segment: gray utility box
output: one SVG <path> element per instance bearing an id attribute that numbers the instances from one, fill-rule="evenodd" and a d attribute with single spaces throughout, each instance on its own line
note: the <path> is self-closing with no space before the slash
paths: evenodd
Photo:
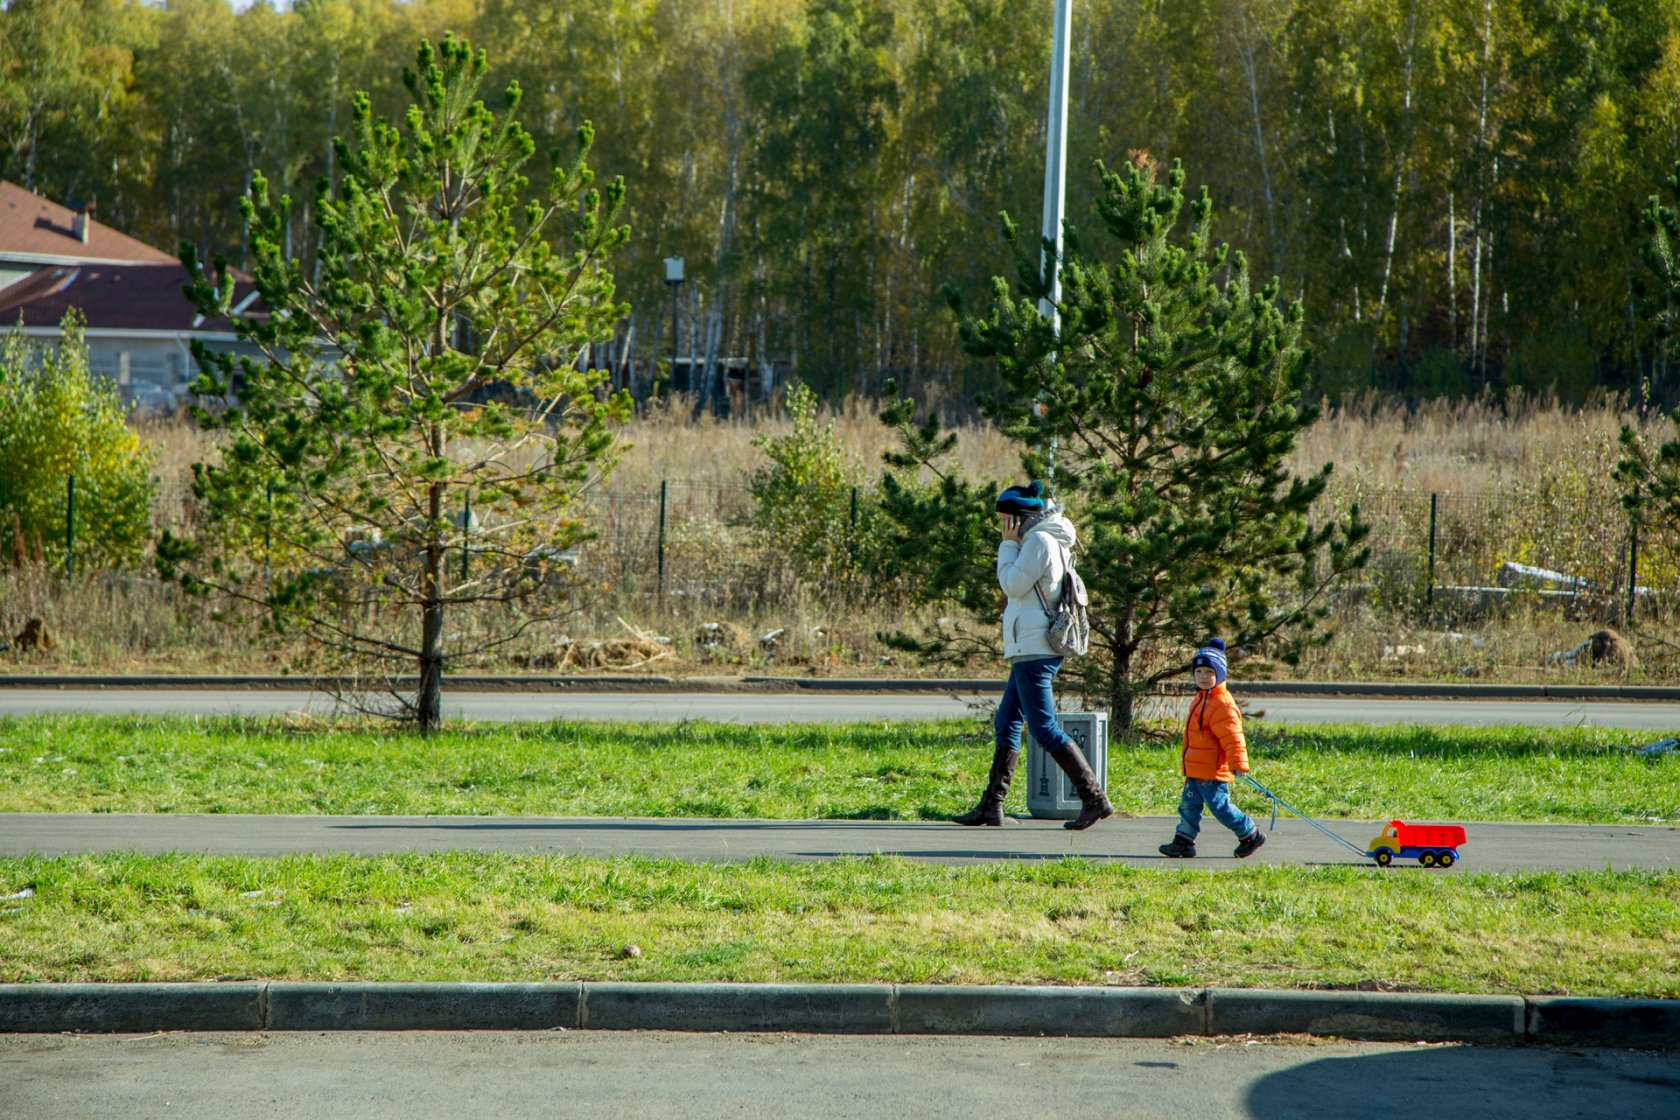
<path id="1" fill-rule="evenodd" d="M 1031 817 L 1045 819 L 1071 819 L 1079 815 L 1082 804 L 1069 779 L 1046 750 L 1027 732 L 1026 736 L 1027 762 L 1027 804 Z M 1103 789 L 1107 789 L 1108 714 L 1104 712 L 1057 712 L 1057 719 L 1065 733 L 1080 747 Z"/>

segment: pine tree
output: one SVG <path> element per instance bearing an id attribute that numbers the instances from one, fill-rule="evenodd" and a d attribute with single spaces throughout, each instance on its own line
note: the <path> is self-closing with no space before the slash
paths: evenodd
<path id="1" fill-rule="evenodd" d="M 195 492 L 204 504 L 200 538 L 160 542 L 160 563 L 188 585 L 258 606 L 273 624 L 297 628 L 357 665 L 418 668 L 419 689 L 408 714 L 427 732 L 439 726 L 443 666 L 518 636 L 504 632 L 473 648 L 445 632 L 445 612 L 468 604 L 524 602 L 546 588 L 542 607 L 557 601 L 570 550 L 589 534 L 574 509 L 583 483 L 612 465 L 614 423 L 628 414 L 628 399 L 601 392 L 607 373 L 580 367 L 579 356 L 623 315 L 605 259 L 629 234 L 615 223 L 625 193 L 621 180 L 598 192 L 586 162 L 593 130 L 583 125 L 572 153 L 550 152 L 543 183 L 533 192 L 523 170 L 535 146 L 516 118 L 521 90 L 510 85 L 501 118 L 479 99 L 486 55 L 447 35 L 436 50 L 426 42 L 404 79 L 413 100 L 401 125 L 374 118 L 365 92 L 353 100 L 353 143 L 338 141 L 339 183 L 320 183 L 314 214 L 321 240 L 318 281 L 288 251 L 289 198 L 273 200 L 259 175 L 244 203 L 261 314 L 242 314 L 231 305 L 235 279 L 221 259 L 208 278 L 189 244 L 181 256 L 194 280 L 187 293 L 206 317 L 227 316 L 259 358 L 196 350 L 201 423 L 227 434 L 219 462 L 195 466 Z"/>
<path id="2" fill-rule="evenodd" d="M 881 456 L 889 470 L 883 473 L 879 502 L 884 525 L 873 557 L 879 586 L 907 588 L 913 601 L 955 606 L 961 615 L 941 615 L 934 634 L 923 639 L 902 630 L 877 635 L 885 644 L 929 660 L 963 664 L 978 656 L 1000 656 L 1002 651 L 996 621 L 1000 595 L 995 572 L 996 522 L 991 503 L 1003 484 L 993 481 L 971 482 L 945 459 L 957 448 L 957 434 L 941 431 L 938 416 L 931 411 L 919 425 L 914 420 L 916 405 L 911 398 L 899 398 L 896 382 L 888 379 L 885 389 L 889 402 L 879 415 L 882 422 L 897 431 L 901 450 L 889 450 Z"/>
<path id="3" fill-rule="evenodd" d="M 1183 670 L 1189 650 L 1215 632 L 1239 647 L 1259 644 L 1286 661 L 1314 638 L 1331 584 L 1367 559 L 1357 506 L 1341 522 L 1314 523 L 1311 510 L 1323 492 L 1331 467 L 1304 478 L 1291 476 L 1285 460 L 1317 412 L 1303 401 L 1311 355 L 1300 344 L 1301 306 L 1279 304 L 1277 280 L 1254 289 L 1244 257 L 1210 241 L 1212 205 L 1206 191 L 1188 206 L 1190 222 L 1182 244 L 1172 239 L 1185 208 L 1182 169 L 1175 164 L 1162 181 L 1155 163 L 1142 154 L 1113 172 L 1099 164 L 1098 217 L 1114 249 L 1104 260 L 1070 227 L 1061 268 L 1060 330 L 1038 307 L 1050 288 L 1037 260 L 1021 255 L 1016 283 L 995 279 L 990 309 L 982 316 L 962 316 L 961 335 L 966 351 L 996 364 L 1002 388 L 983 408 L 1021 447 L 1025 475 L 1050 479 L 1053 494 L 1070 505 L 1084 540 L 1077 564 L 1092 594 L 1093 657 L 1082 663 L 1088 689 L 1107 699 L 1117 729 L 1131 727 L 1138 697 L 1157 681 Z M 942 531 L 900 522 L 901 533 Z M 1018 238 L 1006 216 L 1005 237 Z M 963 301 L 949 293 L 960 316 Z"/>
<path id="4" fill-rule="evenodd" d="M 1660 369 L 1680 357 L 1680 162 L 1666 183 L 1672 205 L 1665 204 L 1661 196 L 1653 195 L 1639 218 L 1646 237 L 1641 250 L 1647 273 L 1639 279 L 1639 294 L 1662 356 L 1652 363 Z M 1657 526 L 1680 531 L 1680 434 L 1653 448 L 1646 443 L 1638 430 L 1624 424 L 1620 438 L 1624 455 L 1615 472 L 1623 487 L 1623 504 L 1635 521 L 1654 521 Z M 1680 408 L 1671 415 L 1671 422 L 1680 430 Z"/>

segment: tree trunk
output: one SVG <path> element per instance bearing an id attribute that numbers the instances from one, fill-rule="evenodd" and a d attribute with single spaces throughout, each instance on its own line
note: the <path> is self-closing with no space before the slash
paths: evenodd
<path id="1" fill-rule="evenodd" d="M 734 3 L 722 3 L 720 7 L 725 27 L 724 46 L 716 60 L 720 80 L 725 146 L 723 197 L 720 208 L 714 276 L 714 295 L 704 335 L 705 344 L 704 389 L 695 406 L 695 415 L 708 406 L 715 415 L 728 410 L 727 380 L 717 366 L 724 335 L 724 320 L 729 304 L 731 258 L 737 223 L 737 196 L 740 163 L 744 147 L 744 122 L 738 106 L 740 68 L 737 59 L 733 17 Z"/>
<path id="2" fill-rule="evenodd" d="M 36 159 L 38 147 L 38 132 L 36 115 L 32 113 L 25 129 L 26 137 L 26 155 L 24 183 L 24 190 L 33 193 L 36 186 L 35 179 Z"/>
<path id="3" fill-rule="evenodd" d="M 714 296 L 707 311 L 703 339 L 702 388 L 696 399 L 693 414 L 696 418 L 707 408 L 715 416 L 727 412 L 727 387 L 720 382 L 726 381 L 719 366 L 719 353 L 723 332 L 723 319 L 722 302 L 724 293 L 720 290 Z"/>
<path id="4" fill-rule="evenodd" d="M 1404 86 L 1400 143 L 1395 165 L 1391 209 L 1388 225 L 1384 263 L 1378 303 L 1377 319 L 1380 324 L 1385 315 L 1390 281 L 1396 248 L 1398 223 L 1403 194 L 1403 182 L 1413 118 L 1414 56 L 1415 56 L 1417 11 L 1415 2 L 1410 8 L 1404 67 Z"/>
<path id="5" fill-rule="evenodd" d="M 1488 288 L 1488 296 L 1483 302 L 1483 321 L 1481 327 L 1481 335 L 1484 366 L 1491 337 L 1489 324 L 1495 283 L 1495 231 L 1490 231 L 1487 238 L 1487 245 L 1485 275 Z M 1492 192 L 1497 196 L 1499 177 L 1499 159 L 1495 155 L 1491 161 L 1490 178 Z M 1508 292 L 1500 291 L 1502 312 L 1508 311 Z"/>
<path id="6" fill-rule="evenodd" d="M 1485 312 L 1483 306 L 1482 264 L 1484 240 L 1482 217 L 1487 192 L 1486 157 L 1488 145 L 1489 82 L 1492 52 L 1492 0 L 1485 0 L 1484 7 L 1483 45 L 1477 132 L 1477 195 L 1473 221 L 1475 237 L 1471 280 L 1470 339 L 1469 355 L 1482 384 L 1486 385 L 1485 339 Z"/>
<path id="7" fill-rule="evenodd" d="M 913 263 L 917 258 L 917 249 L 912 221 L 915 178 L 914 172 L 907 174 L 904 196 L 904 220 L 901 237 L 901 256 L 907 270 L 907 285 L 913 278 Z M 913 296 L 907 296 L 907 313 L 904 318 L 909 334 L 905 380 L 906 385 L 919 373 L 921 317 L 911 313 Z"/>
<path id="8" fill-rule="evenodd" d="M 339 97 L 339 70 L 335 64 L 329 84 L 328 103 L 329 108 L 324 130 L 328 138 L 325 147 L 325 179 L 330 189 L 336 191 L 336 152 L 332 139 L 336 134 L 336 125 Z M 318 232 L 314 247 L 314 257 L 311 270 L 312 286 L 319 288 L 322 266 L 320 254 L 324 241 L 324 232 Z"/>
<path id="9" fill-rule="evenodd" d="M 1116 628 L 1116 640 L 1111 646 L 1112 660 L 1108 690 L 1109 694 L 1110 728 L 1111 736 L 1117 736 L 1130 730 L 1135 721 L 1135 695 L 1131 676 L 1132 664 L 1136 648 L 1130 618 L 1120 621 Z"/>
<path id="10" fill-rule="evenodd" d="M 625 389 L 630 391 L 634 400 L 635 390 L 631 383 L 635 340 L 635 318 L 633 314 L 627 320 L 623 342 L 617 347 L 613 385 L 614 389 Z"/>
<path id="11" fill-rule="evenodd" d="M 444 613 L 442 599 L 444 548 L 436 526 L 441 523 L 443 515 L 443 483 L 432 483 L 428 489 L 428 514 L 432 527 L 428 531 L 422 586 L 422 637 L 416 710 L 419 729 L 423 735 L 437 731 L 441 723 L 442 645 Z"/>
<path id="12" fill-rule="evenodd" d="M 1353 318 L 1355 322 L 1362 322 L 1362 298 L 1358 281 L 1354 279 L 1352 286 L 1351 300 Z M 1342 255 L 1345 260 L 1352 260 L 1353 256 L 1347 234 L 1347 227 L 1346 218 L 1342 216 L 1339 220 L 1342 245 Z"/>
<path id="13" fill-rule="evenodd" d="M 1628 278 L 1626 309 L 1627 324 L 1633 352 L 1634 366 L 1638 374 L 1638 383 L 1636 387 L 1638 415 L 1641 425 L 1646 421 L 1651 392 L 1651 384 L 1639 343 L 1638 324 L 1635 307 L 1632 283 L 1633 278 L 1630 271 Z"/>
<path id="14" fill-rule="evenodd" d="M 689 389 L 697 392 L 701 387 L 698 383 L 699 369 L 696 360 L 700 352 L 699 332 L 702 315 L 702 301 L 698 283 L 688 285 L 690 306 L 683 326 L 686 332 L 686 354 Z"/>
<path id="15" fill-rule="evenodd" d="M 774 392 L 775 382 L 774 363 L 769 351 L 767 324 L 768 310 L 761 301 L 756 323 L 757 341 L 757 353 L 756 360 L 760 368 L 760 401 L 768 405 Z"/>
<path id="16" fill-rule="evenodd" d="M 1470 327 L 1469 358 L 1479 377 L 1485 382 L 1485 363 L 1482 358 L 1482 346 L 1480 334 L 1482 315 L 1481 310 L 1483 237 L 1480 227 L 1481 205 L 1479 201 L 1475 213 L 1476 228 L 1471 270 Z"/>
<path id="17" fill-rule="evenodd" d="M 1246 8 L 1240 12 L 1243 37 L 1241 45 L 1241 63 L 1247 80 L 1255 146 L 1260 168 L 1268 231 L 1268 246 L 1271 252 L 1270 268 L 1274 272 L 1281 268 L 1281 246 L 1278 239 L 1275 211 L 1274 193 L 1266 151 L 1258 83 L 1258 64 L 1255 54 L 1255 41 L 1259 36 L 1259 28 L 1252 24 Z"/>
<path id="18" fill-rule="evenodd" d="M 1449 293 L 1449 316 L 1451 345 L 1455 355 L 1458 351 L 1459 338 L 1457 282 L 1456 278 L 1457 258 L 1455 197 L 1453 192 L 1449 191 L 1447 232 L 1448 236 L 1448 250 L 1447 273 Z"/>
<path id="19" fill-rule="evenodd" d="M 416 703 L 416 716 L 419 730 L 424 735 L 438 731 L 441 725 L 441 713 L 443 605 L 439 599 L 430 597 L 422 605 L 423 632 L 418 693 Z M 428 587 L 436 588 L 436 584 L 430 574 L 434 566 L 441 568 L 442 550 L 429 548 L 427 557 Z"/>

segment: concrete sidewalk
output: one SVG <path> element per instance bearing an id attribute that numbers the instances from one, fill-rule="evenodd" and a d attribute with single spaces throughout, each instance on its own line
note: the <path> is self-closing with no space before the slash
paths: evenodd
<path id="1" fill-rule="evenodd" d="M 262 856 L 337 852 L 366 855 L 406 852 L 491 851 L 524 854 L 602 856 L 639 855 L 728 864 L 756 858 L 813 861 L 880 854 L 951 865 L 1075 857 L 1175 872 L 1190 869 L 1226 870 L 1263 864 L 1378 868 L 1295 818 L 1280 816 L 1274 829 L 1257 796 L 1247 806 L 1268 833 L 1268 844 L 1246 862 L 1233 859 L 1234 838 L 1210 821 L 1195 860 L 1169 860 L 1156 847 L 1172 837 L 1177 817 L 1115 817 L 1082 832 L 1069 832 L 1059 820 L 1012 819 L 1002 828 L 966 828 L 945 822 L 574 817 L 244 815 L 236 814 L 0 814 L 0 856 L 81 854 L 109 851 L 176 852 Z M 1451 874 L 1553 870 L 1674 870 L 1680 867 L 1680 826 L 1466 823 L 1468 841 L 1453 869 L 1426 871 L 1410 860 L 1397 861 L 1386 874 Z M 1362 851 L 1385 822 L 1319 821 Z"/>
<path id="2" fill-rule="evenodd" d="M 167 984 L 0 984 L 0 1032 L 551 1030 L 635 1030 L 884 1034 L 1042 1035 L 1139 1038 L 1297 1034 L 1375 1041 L 1453 1041 L 1489 1044 L 1612 1045 L 1662 1049 L 1680 1045 L 1680 1001 L 1322 991 L 901 985 L 711 984 L 592 982 L 512 984 L 435 983 L 254 982 Z"/>

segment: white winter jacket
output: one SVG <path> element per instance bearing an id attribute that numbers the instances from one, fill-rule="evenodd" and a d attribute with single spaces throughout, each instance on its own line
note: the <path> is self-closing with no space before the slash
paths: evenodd
<path id="1" fill-rule="evenodd" d="M 1021 542 L 1001 540 L 997 557 L 997 576 L 1001 588 L 1009 598 L 1003 617 L 1004 656 L 1011 661 L 1058 657 L 1046 639 L 1050 620 L 1044 604 L 1053 612 L 1060 603 L 1062 577 L 1078 536 L 1072 523 L 1057 509 L 1034 525 Z M 1034 591 L 1035 583 L 1044 596 L 1043 605 Z"/>

